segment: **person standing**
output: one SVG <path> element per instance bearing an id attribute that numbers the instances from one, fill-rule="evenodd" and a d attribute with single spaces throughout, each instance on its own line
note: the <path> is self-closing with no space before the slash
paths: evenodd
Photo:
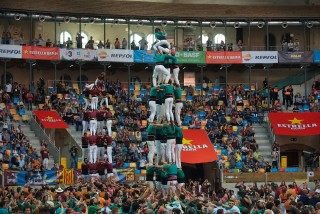
<path id="1" fill-rule="evenodd" d="M 70 150 L 71 164 L 71 168 L 76 169 L 77 169 L 78 163 L 78 147 L 77 149 L 76 145 L 73 145 Z"/>
<path id="2" fill-rule="evenodd" d="M 83 136 L 88 129 L 88 127 L 90 116 L 89 112 L 90 114 L 90 112 L 86 110 L 85 109 L 82 113 L 82 128 L 83 126 L 82 130 L 82 134 Z"/>
<path id="3" fill-rule="evenodd" d="M 161 89 L 161 87 L 158 87 L 157 90 L 156 107 L 157 123 L 161 123 L 162 120 L 164 115 L 164 108 L 165 98 L 165 94 L 164 90 Z M 162 87 L 163 89 L 163 86 Z"/>
<path id="4" fill-rule="evenodd" d="M 97 163 L 97 173 L 98 171 L 99 178 L 101 182 L 104 182 L 105 178 L 105 174 L 106 166 L 105 162 L 103 162 L 103 161 L 100 157 L 99 160 Z"/>
<path id="5" fill-rule="evenodd" d="M 164 88 L 165 94 L 165 106 L 166 118 L 168 123 L 171 122 L 173 126 L 174 118 L 172 111 L 173 103 L 173 98 L 174 88 L 170 79 L 168 83 L 169 84 L 166 84 Z"/>
<path id="6" fill-rule="evenodd" d="M 167 54 L 161 54 L 158 52 L 157 52 L 154 57 L 155 63 L 156 63 L 153 74 L 153 86 L 157 86 L 157 77 L 158 79 L 158 83 L 160 84 L 162 80 L 162 76 L 164 76 L 165 80 L 165 83 L 169 83 L 168 82 L 171 76 L 170 75 L 170 71 L 164 67 L 164 62 L 172 58 L 173 57 Z"/>
<path id="7" fill-rule="evenodd" d="M 177 171 L 177 176 L 178 188 L 180 189 L 184 187 L 185 183 L 185 175 L 183 171 L 183 170 L 178 168 Z"/>
<path id="8" fill-rule="evenodd" d="M 27 108 L 28 110 L 32 111 L 32 106 L 33 96 L 31 92 L 29 91 L 31 90 L 29 90 L 26 95 L 27 103 L 28 103 Z"/>
<path id="9" fill-rule="evenodd" d="M 154 118 L 156 114 L 156 103 L 157 93 L 157 89 L 156 87 L 152 87 L 150 90 L 149 105 L 150 111 L 150 115 L 148 119 L 148 122 L 152 123 L 154 120 Z"/>
<path id="10" fill-rule="evenodd" d="M 89 141 L 90 145 L 89 150 L 90 163 L 96 163 L 97 161 L 97 135 L 92 135 L 91 137 L 90 135 Z"/>
<path id="11" fill-rule="evenodd" d="M 150 163 L 146 170 L 146 182 L 149 186 L 149 187 L 152 191 L 154 188 L 154 173 L 156 168 L 153 166 L 151 166 Z"/>
<path id="12" fill-rule="evenodd" d="M 97 112 L 93 110 L 90 113 L 89 111 L 90 125 L 90 133 L 92 136 L 96 134 L 97 128 Z"/>
<path id="13" fill-rule="evenodd" d="M 88 150 L 89 142 L 89 136 L 88 138 L 87 133 L 84 133 L 83 137 L 82 138 L 82 146 L 83 156 L 82 158 L 88 157 L 89 149 Z"/>
<path id="14" fill-rule="evenodd" d="M 101 133 L 103 129 L 104 117 L 104 112 L 102 110 L 98 110 L 96 111 L 97 113 L 96 112 L 97 118 L 97 132 L 100 133 Z"/>
<path id="15" fill-rule="evenodd" d="M 105 145 L 106 147 L 108 162 L 112 164 L 113 161 L 112 156 L 112 148 L 113 150 L 112 143 L 112 138 L 111 136 L 105 135 L 104 138 Z"/>
<path id="16" fill-rule="evenodd" d="M 175 118 L 178 125 L 179 126 L 181 126 L 181 118 L 180 118 L 182 107 L 183 109 L 182 95 L 182 91 L 180 87 L 178 86 L 180 85 L 176 85 L 174 92 L 175 102 Z"/>
<path id="17" fill-rule="evenodd" d="M 174 50 L 171 50 L 171 54 L 172 58 L 171 60 L 173 72 L 174 79 L 174 83 L 177 85 L 180 85 L 179 80 L 179 73 L 180 69 L 178 63 L 176 55 L 175 57 L 176 53 Z"/>
<path id="18" fill-rule="evenodd" d="M 127 41 L 125 38 L 123 38 L 122 43 L 122 49 L 127 49 L 128 42 Z"/>
<path id="19" fill-rule="evenodd" d="M 159 165 L 160 161 L 163 160 L 162 162 L 164 162 L 165 152 L 165 141 L 164 144 L 163 146 L 162 144 L 162 142 L 166 135 L 166 130 L 160 125 L 158 126 L 156 126 L 156 132 L 155 136 L 156 150 L 157 157 L 156 164 L 154 165 Z M 162 150 L 162 145 L 163 147 L 163 149 Z"/>
<path id="20" fill-rule="evenodd" d="M 76 40 L 77 44 L 77 48 L 79 49 L 82 48 L 82 40 L 84 37 L 80 35 L 82 34 L 78 33 L 77 34 Z"/>
<path id="21" fill-rule="evenodd" d="M 108 134 L 111 138 L 112 136 L 112 121 L 113 117 L 114 117 L 109 108 L 107 108 L 107 110 L 105 114 L 106 119 L 107 121 L 106 123 Z"/>
<path id="22" fill-rule="evenodd" d="M 84 161 L 81 166 L 81 172 L 84 179 L 84 182 L 89 182 L 90 178 L 90 174 L 89 163 L 88 158 L 85 158 Z"/>
<path id="23" fill-rule="evenodd" d="M 105 149 L 104 144 L 104 136 L 100 131 L 99 134 L 97 137 L 97 148 L 98 158 L 99 160 L 104 158 Z"/>
<path id="24" fill-rule="evenodd" d="M 176 160 L 175 153 L 175 126 L 166 126 L 167 130 L 167 135 L 166 152 L 166 156 L 169 163 L 175 163 L 175 158 Z"/>
<path id="25" fill-rule="evenodd" d="M 148 132 L 147 139 L 147 143 L 149 151 L 148 154 L 148 160 L 149 166 L 152 166 L 154 164 L 153 161 L 154 156 L 155 152 L 155 138 L 156 130 L 155 126 L 154 126 L 151 124 L 149 124 L 147 128 L 147 134 Z"/>
<path id="26" fill-rule="evenodd" d="M 120 49 L 120 43 L 118 38 L 116 38 L 114 45 L 115 50 L 116 49 Z"/>
<path id="27" fill-rule="evenodd" d="M 43 147 L 42 145 L 41 153 L 40 151 L 42 159 L 42 163 L 44 167 L 45 170 L 49 169 L 48 168 L 49 152 L 46 145 L 44 145 Z"/>
<path id="28" fill-rule="evenodd" d="M 182 145 L 183 135 L 181 127 L 176 125 L 175 128 L 176 147 L 176 164 L 179 169 L 181 169 L 182 168 L 181 163 L 181 155 Z"/>

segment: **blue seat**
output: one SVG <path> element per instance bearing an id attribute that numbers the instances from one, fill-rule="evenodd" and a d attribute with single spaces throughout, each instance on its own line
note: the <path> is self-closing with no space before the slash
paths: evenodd
<path id="1" fill-rule="evenodd" d="M 272 168 L 271 172 L 278 172 L 278 169 L 276 168 Z"/>
<path id="2" fill-rule="evenodd" d="M 192 120 L 192 116 L 186 115 L 184 119 L 187 121 L 191 121 Z"/>
<path id="3" fill-rule="evenodd" d="M 212 91 L 213 90 L 208 90 L 207 93 L 208 96 L 211 96 L 213 94 Z"/>
<path id="4" fill-rule="evenodd" d="M 134 89 L 134 85 L 130 85 L 130 91 L 133 91 Z"/>
<path id="5" fill-rule="evenodd" d="M 199 91 L 201 90 L 201 86 L 200 85 L 196 85 L 195 89 Z"/>
<path id="6" fill-rule="evenodd" d="M 206 116 L 206 112 L 202 110 L 199 112 L 199 116 L 201 117 L 205 117 Z"/>
<path id="7" fill-rule="evenodd" d="M 243 162 L 237 162 L 236 165 L 237 168 L 241 168 L 243 164 Z"/>
<path id="8" fill-rule="evenodd" d="M 214 87 L 214 91 L 218 91 L 220 89 L 219 85 L 215 85 Z"/>
<path id="9" fill-rule="evenodd" d="M 227 149 L 222 149 L 221 154 L 223 155 L 227 155 L 228 153 Z"/>
<path id="10" fill-rule="evenodd" d="M 249 91 L 249 86 L 248 85 L 244 85 L 244 89 L 245 91 Z"/>
<path id="11" fill-rule="evenodd" d="M 13 100 L 14 104 L 17 104 L 19 102 L 19 98 L 15 97 Z"/>
<path id="12" fill-rule="evenodd" d="M 140 92 L 141 95 L 145 95 L 147 93 L 146 89 L 141 89 Z"/>
<path id="13" fill-rule="evenodd" d="M 25 115 L 26 113 L 25 109 L 20 109 L 19 111 L 19 115 Z"/>
<path id="14" fill-rule="evenodd" d="M 309 111 L 310 109 L 309 110 L 309 105 L 307 104 L 306 103 L 303 107 L 304 112 L 305 111 Z"/>
<path id="15" fill-rule="evenodd" d="M 49 93 L 53 93 L 55 91 L 53 87 L 50 87 L 49 89 Z"/>
<path id="16" fill-rule="evenodd" d="M 79 99 L 79 104 L 84 104 L 84 99 L 82 98 Z"/>
<path id="17" fill-rule="evenodd" d="M 189 95 L 186 97 L 187 102 L 188 101 L 193 101 L 193 97 Z"/>

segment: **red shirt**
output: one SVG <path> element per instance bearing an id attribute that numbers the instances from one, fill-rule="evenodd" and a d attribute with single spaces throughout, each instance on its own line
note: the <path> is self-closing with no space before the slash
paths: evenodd
<path id="1" fill-rule="evenodd" d="M 111 137 L 107 135 L 105 135 L 106 142 L 108 145 L 112 145 L 112 137 Z"/>
<path id="2" fill-rule="evenodd" d="M 97 119 L 97 112 L 95 111 L 91 112 L 89 112 L 89 118 L 92 119 Z"/>
<path id="3" fill-rule="evenodd" d="M 99 147 L 103 147 L 104 145 L 104 136 L 103 135 L 99 135 L 98 134 L 97 139 L 96 143 L 97 141 L 97 146 Z"/>
<path id="4" fill-rule="evenodd" d="M 106 120 L 107 119 L 111 119 L 112 117 L 112 113 L 109 111 L 107 111 L 105 115 Z"/>
<path id="5" fill-rule="evenodd" d="M 98 136 L 96 135 L 92 135 L 94 136 L 90 136 L 89 143 L 90 141 L 90 145 L 96 145 Z"/>
<path id="6" fill-rule="evenodd" d="M 46 149 L 42 149 L 41 152 L 42 159 L 47 158 L 49 158 L 49 153 L 47 149 L 45 148 Z"/>
<path id="7" fill-rule="evenodd" d="M 90 174 L 96 174 L 98 170 L 97 169 L 98 163 L 93 163 L 95 164 L 88 164 L 90 170 Z"/>
<path id="8" fill-rule="evenodd" d="M 99 175 L 104 175 L 105 174 L 106 164 L 105 163 L 101 161 L 102 162 L 98 162 L 97 165 L 97 170 Z"/>
<path id="9" fill-rule="evenodd" d="M 103 121 L 104 119 L 104 112 L 100 111 L 97 111 L 96 115 L 97 117 L 97 121 Z"/>
<path id="10" fill-rule="evenodd" d="M 82 147 L 84 148 L 88 148 L 89 141 L 88 137 L 83 136 L 82 139 Z"/>
<path id="11" fill-rule="evenodd" d="M 107 171 L 107 173 L 112 173 L 113 171 L 113 167 L 111 163 L 107 162 L 105 162 L 106 167 Z"/>

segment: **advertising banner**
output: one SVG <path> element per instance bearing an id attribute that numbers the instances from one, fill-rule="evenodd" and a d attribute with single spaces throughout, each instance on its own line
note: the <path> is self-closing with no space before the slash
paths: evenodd
<path id="1" fill-rule="evenodd" d="M 311 63 L 314 61 L 313 52 L 311 51 L 307 51 L 303 52 L 278 52 L 279 56 L 279 63 Z"/>
<path id="2" fill-rule="evenodd" d="M 315 112 L 293 113 L 283 113 L 277 112 L 275 113 L 269 113 L 269 118 L 272 126 L 276 135 L 302 136 L 315 135 L 319 135 L 320 133 L 320 113 Z"/>
<path id="3" fill-rule="evenodd" d="M 314 63 L 320 63 L 320 50 L 316 50 L 315 52 L 314 50 Z"/>
<path id="4" fill-rule="evenodd" d="M 205 64 L 206 60 L 205 59 L 205 52 L 201 51 L 178 51 L 180 52 L 176 52 L 176 56 L 179 64 Z"/>
<path id="5" fill-rule="evenodd" d="M 60 59 L 62 60 L 73 61 L 77 60 L 82 61 L 97 61 L 97 50 L 87 49 L 60 49 Z"/>
<path id="6" fill-rule="evenodd" d="M 134 60 L 133 55 L 133 51 L 131 50 L 113 49 L 98 49 L 97 52 L 98 57 L 98 61 L 118 62 L 133 62 Z"/>
<path id="7" fill-rule="evenodd" d="M 278 52 L 276 51 L 242 51 L 242 63 L 247 64 L 265 64 L 278 63 Z"/>
<path id="8" fill-rule="evenodd" d="M 42 110 L 35 110 L 34 113 L 35 114 L 37 118 L 43 126 L 45 128 L 68 128 L 68 126 L 63 120 L 57 112 L 58 111 Z"/>
<path id="9" fill-rule="evenodd" d="M 56 183 L 57 173 L 58 172 L 54 170 L 44 171 L 17 171 L 5 170 L 4 175 L 4 185 L 7 186 L 13 186 L 17 185 L 19 186 L 23 186 L 29 182 L 31 186 L 32 185 L 44 185 L 42 184 L 55 185 Z"/>
<path id="10" fill-rule="evenodd" d="M 209 64 L 242 64 L 242 52 L 240 51 L 207 51 L 206 54 L 206 63 Z"/>
<path id="11" fill-rule="evenodd" d="M 204 163 L 208 162 L 217 161 L 218 157 L 215 151 L 205 130 L 201 130 L 192 129 L 188 130 L 183 130 L 183 136 L 184 136 L 182 144 L 181 161 L 184 163 Z"/>
<path id="12" fill-rule="evenodd" d="M 154 57 L 155 51 L 153 50 L 134 50 L 134 62 L 141 63 L 154 63 Z"/>
<path id="13" fill-rule="evenodd" d="M 18 45 L 0 45 L 0 58 L 14 58 L 21 59 L 22 57 L 22 46 Z"/>
<path id="14" fill-rule="evenodd" d="M 22 58 L 25 59 L 45 60 L 60 60 L 60 49 L 56 47 L 46 47 L 28 46 L 22 46 Z"/>

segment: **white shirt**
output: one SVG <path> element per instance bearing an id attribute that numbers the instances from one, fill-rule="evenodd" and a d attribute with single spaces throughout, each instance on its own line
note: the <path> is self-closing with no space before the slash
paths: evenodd
<path id="1" fill-rule="evenodd" d="M 11 93 L 12 91 L 12 86 L 9 82 L 7 85 L 6 83 L 6 92 L 7 92 Z"/>

